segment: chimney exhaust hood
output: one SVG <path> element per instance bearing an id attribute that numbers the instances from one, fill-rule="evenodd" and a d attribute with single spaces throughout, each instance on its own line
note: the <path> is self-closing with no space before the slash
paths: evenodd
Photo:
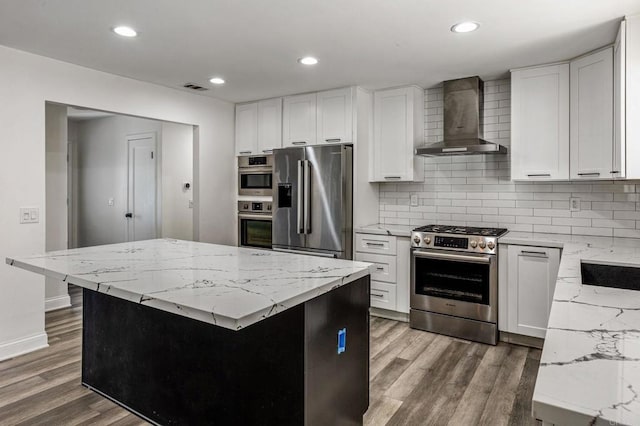
<path id="1" fill-rule="evenodd" d="M 478 76 L 447 81 L 443 82 L 444 96 L 444 141 L 424 146 L 416 149 L 416 155 L 435 156 L 473 154 L 507 154 L 507 148 L 498 144 L 483 140 L 483 121 L 484 83 Z"/>

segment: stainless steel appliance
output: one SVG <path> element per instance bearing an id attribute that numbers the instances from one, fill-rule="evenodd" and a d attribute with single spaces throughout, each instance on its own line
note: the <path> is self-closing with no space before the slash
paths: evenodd
<path id="1" fill-rule="evenodd" d="M 411 239 L 411 268 L 410 327 L 496 345 L 498 340 L 497 316 L 498 274 L 497 268 L 498 238 L 508 230 L 496 228 L 479 228 L 430 225 L 414 229 Z"/>
<path id="2" fill-rule="evenodd" d="M 443 141 L 433 144 L 418 148 L 415 154 L 427 156 L 471 154 L 507 154 L 507 147 L 483 139 L 484 82 L 477 76 L 467 78 L 445 81 L 443 85 L 444 96 Z"/>
<path id="3" fill-rule="evenodd" d="M 313 254 L 346 259 L 352 259 L 352 166 L 353 162 L 351 145 L 326 145 L 295 148 L 274 149 L 273 250 L 300 252 L 308 252 Z"/>
<path id="4" fill-rule="evenodd" d="M 270 249 L 272 246 L 272 203 L 261 201 L 238 201 L 238 245 L 245 247 L 263 248 Z"/>
<path id="5" fill-rule="evenodd" d="M 239 195 L 264 196 L 272 196 L 273 155 L 263 155 L 261 156 L 242 156 L 238 157 L 238 181 Z"/>

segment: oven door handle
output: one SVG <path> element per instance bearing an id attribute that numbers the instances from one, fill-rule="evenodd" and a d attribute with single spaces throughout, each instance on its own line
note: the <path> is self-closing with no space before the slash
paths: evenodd
<path id="1" fill-rule="evenodd" d="M 471 263 L 475 263 L 490 264 L 494 259 L 494 257 L 490 255 L 484 256 L 472 256 L 459 254 L 445 253 L 431 252 L 427 253 L 423 251 L 414 251 L 413 254 L 414 257 L 427 258 L 445 260 L 459 261 Z"/>
<path id="2" fill-rule="evenodd" d="M 257 220 L 272 221 L 272 215 L 268 214 L 250 214 L 240 213 L 242 214 L 238 214 L 238 218 L 241 219 L 250 219 Z"/>

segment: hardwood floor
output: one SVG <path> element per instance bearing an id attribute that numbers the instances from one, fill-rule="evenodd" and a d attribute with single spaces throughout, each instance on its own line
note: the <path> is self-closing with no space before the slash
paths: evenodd
<path id="1" fill-rule="evenodd" d="M 502 343 L 494 347 L 460 340 L 410 329 L 407 324 L 371 317 L 371 390 L 370 407 L 363 420 L 366 425 L 520 425 L 537 424 L 530 416 L 532 395 L 540 357 L 540 350 Z M 82 313 L 81 288 L 70 286 L 72 307 L 46 314 L 46 328 L 49 338 L 49 348 L 0 362 L 0 425 L 144 425 L 148 423 L 108 400 L 80 385 Z"/>

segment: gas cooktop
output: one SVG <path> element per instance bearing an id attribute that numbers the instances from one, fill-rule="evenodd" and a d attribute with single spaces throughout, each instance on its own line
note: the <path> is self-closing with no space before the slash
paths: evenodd
<path id="1" fill-rule="evenodd" d="M 461 226 L 439 225 L 433 225 L 433 224 L 416 228 L 412 231 L 417 232 L 424 232 L 442 234 L 454 234 L 476 236 L 498 237 L 509 231 L 503 228 L 490 228 L 468 227 Z"/>

